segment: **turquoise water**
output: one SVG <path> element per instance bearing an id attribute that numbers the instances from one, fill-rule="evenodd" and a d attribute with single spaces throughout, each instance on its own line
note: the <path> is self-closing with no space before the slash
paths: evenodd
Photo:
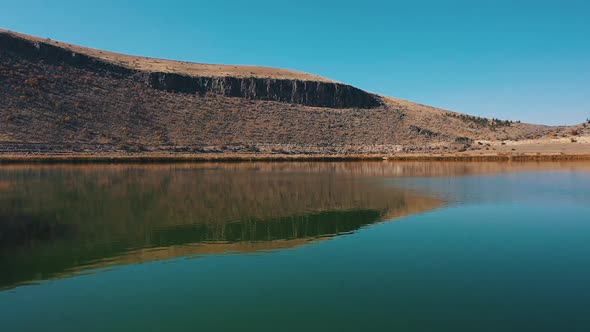
<path id="1" fill-rule="evenodd" d="M 1 233 L 0 326 L 3 331 L 360 331 L 590 331 L 590 164 L 464 164 L 408 163 L 402 165 L 383 163 L 352 164 L 265 164 L 249 167 L 214 165 L 174 167 L 49 167 L 0 170 Z"/>

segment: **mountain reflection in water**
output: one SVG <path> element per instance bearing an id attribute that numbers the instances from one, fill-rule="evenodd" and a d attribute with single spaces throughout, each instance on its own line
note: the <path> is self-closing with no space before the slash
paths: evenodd
<path id="1" fill-rule="evenodd" d="M 367 180 L 382 163 L 346 164 L 300 163 L 278 164 L 133 165 L 101 166 L 53 166 L 5 167 L 0 170 L 0 289 L 34 281 L 66 276 L 85 270 L 114 265 L 126 264 L 193 255 L 276 250 L 304 245 L 311 241 L 353 232 L 373 223 L 435 208 L 442 204 L 441 200 L 421 195 L 414 191 L 388 187 L 377 181 Z"/>

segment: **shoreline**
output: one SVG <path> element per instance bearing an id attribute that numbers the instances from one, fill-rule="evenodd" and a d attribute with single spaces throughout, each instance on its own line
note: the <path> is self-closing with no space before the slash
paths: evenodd
<path id="1" fill-rule="evenodd" d="M 480 162 L 491 161 L 497 162 L 502 161 L 571 161 L 590 160 L 590 154 L 579 154 L 549 153 L 545 154 L 537 153 L 505 153 L 487 154 L 457 153 L 455 154 L 403 154 L 387 155 L 383 154 L 359 155 L 306 155 L 266 154 L 218 154 L 214 155 L 206 154 L 80 154 L 53 155 L 49 154 L 20 154 L 0 155 L 0 165 L 16 164 L 125 164 L 138 163 L 142 164 L 155 163 L 181 163 L 222 162 L 226 163 L 239 162 L 336 162 L 359 161 L 470 161 Z"/>

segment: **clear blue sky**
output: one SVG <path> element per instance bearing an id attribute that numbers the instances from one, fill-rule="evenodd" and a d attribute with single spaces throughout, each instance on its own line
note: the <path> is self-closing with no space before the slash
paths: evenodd
<path id="1" fill-rule="evenodd" d="M 590 116 L 590 1 L 572 0 L 551 1 L 539 0 L 402 1 L 262 0 L 235 1 L 225 0 L 145 0 L 141 1 L 3 0 L 0 6 L 0 27 L 86 46 L 139 55 L 208 63 L 251 64 L 294 69 L 314 73 L 348 83 L 370 91 L 471 114 L 546 124 L 572 124 L 581 122 Z"/>

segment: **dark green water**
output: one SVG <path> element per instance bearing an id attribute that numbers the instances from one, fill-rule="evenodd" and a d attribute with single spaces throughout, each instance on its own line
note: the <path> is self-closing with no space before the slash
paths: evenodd
<path id="1" fill-rule="evenodd" d="M 121 166 L 0 166 L 0 331 L 450 331 L 590 331 L 590 163 L 380 163 L 288 163 Z"/>

